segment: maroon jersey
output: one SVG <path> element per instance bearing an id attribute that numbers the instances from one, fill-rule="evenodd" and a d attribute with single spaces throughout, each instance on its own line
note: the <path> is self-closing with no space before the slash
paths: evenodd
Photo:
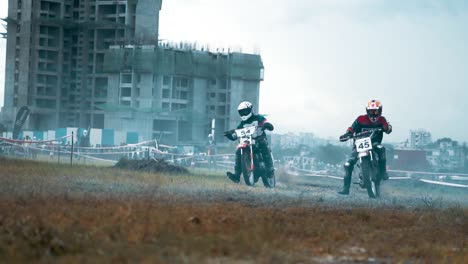
<path id="1" fill-rule="evenodd" d="M 372 122 L 367 115 L 362 115 L 357 118 L 347 130 L 348 132 L 355 133 L 359 133 L 365 131 L 381 128 L 385 131 L 388 131 L 389 127 L 389 123 L 384 116 L 380 116 L 380 117 L 376 122 Z M 383 137 L 383 133 L 381 131 L 377 136 L 376 134 L 375 141 L 376 141 L 380 144 L 382 141 Z"/>

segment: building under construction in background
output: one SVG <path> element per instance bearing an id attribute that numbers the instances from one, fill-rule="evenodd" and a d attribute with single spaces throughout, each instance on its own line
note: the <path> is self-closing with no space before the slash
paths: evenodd
<path id="1" fill-rule="evenodd" d="M 260 56 L 227 50 L 215 51 L 185 43 L 163 43 L 158 41 L 159 14 L 163 0 L 10 0 L 7 21 L 7 44 L 5 86 L 5 102 L 2 111 L 2 122 L 8 127 L 12 127 L 16 112 L 23 106 L 28 106 L 31 112 L 23 128 L 31 130 L 43 130 L 64 127 L 87 127 L 137 131 L 145 139 L 159 139 L 168 144 L 204 144 L 208 141 L 212 120 L 216 121 L 215 140 L 220 141 L 222 137 L 221 132 L 234 127 L 238 123 L 237 105 L 244 100 L 252 101 L 258 107 L 260 83 L 263 79 L 263 64 Z"/>

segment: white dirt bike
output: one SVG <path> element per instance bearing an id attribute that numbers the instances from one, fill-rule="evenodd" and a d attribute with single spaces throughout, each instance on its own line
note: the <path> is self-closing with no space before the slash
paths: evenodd
<path id="1" fill-rule="evenodd" d="M 362 187 L 360 188 L 366 189 L 369 197 L 372 198 L 377 198 L 381 196 L 380 184 L 382 180 L 382 177 L 379 172 L 378 160 L 378 156 L 374 148 L 377 148 L 378 143 L 373 141 L 376 133 L 384 131 L 381 129 L 375 129 L 373 130 L 363 131 L 352 136 L 357 153 L 358 153 L 359 163 L 357 164 L 360 169 L 359 175 L 362 181 L 358 184 Z"/>

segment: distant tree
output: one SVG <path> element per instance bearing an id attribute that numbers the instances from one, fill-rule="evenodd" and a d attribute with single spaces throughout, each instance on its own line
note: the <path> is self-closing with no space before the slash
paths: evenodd
<path id="1" fill-rule="evenodd" d="M 328 164 L 339 164 L 343 162 L 346 158 L 346 156 L 349 151 L 349 149 L 342 147 L 330 144 L 325 145 L 319 146 L 316 152 L 316 157 L 317 161 L 322 162 Z"/>
<path id="2" fill-rule="evenodd" d="M 280 159 L 284 157 L 285 156 L 296 156 L 300 154 L 300 149 L 298 148 L 283 148 L 278 145 L 276 145 L 272 147 L 272 151 L 274 155 L 275 159 Z"/>
<path id="3" fill-rule="evenodd" d="M 438 139 L 434 142 L 430 144 L 427 145 L 428 148 L 439 148 L 440 144 L 441 143 L 446 142 L 452 144 L 453 146 L 457 146 L 458 144 L 458 142 L 451 139 L 452 138 L 445 137 L 444 138 Z"/>

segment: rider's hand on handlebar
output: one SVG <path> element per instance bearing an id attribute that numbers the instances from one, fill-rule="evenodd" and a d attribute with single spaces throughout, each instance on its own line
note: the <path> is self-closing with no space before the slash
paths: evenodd
<path id="1" fill-rule="evenodd" d="M 349 140 L 352 136 L 352 133 L 348 132 L 344 134 L 339 137 L 339 140 L 342 142 Z"/>
<path id="2" fill-rule="evenodd" d="M 390 125 L 388 125 L 386 129 L 383 131 L 387 134 L 390 134 L 392 131 L 392 126 Z"/>
<path id="3" fill-rule="evenodd" d="M 274 128 L 272 124 L 267 122 L 263 124 L 262 129 L 265 130 L 273 131 Z"/>
<path id="4" fill-rule="evenodd" d="M 225 131 L 224 134 L 224 136 L 231 140 L 232 140 L 232 141 L 237 139 L 237 136 L 235 132 L 233 131 L 235 130 L 228 130 L 230 131 Z"/>

